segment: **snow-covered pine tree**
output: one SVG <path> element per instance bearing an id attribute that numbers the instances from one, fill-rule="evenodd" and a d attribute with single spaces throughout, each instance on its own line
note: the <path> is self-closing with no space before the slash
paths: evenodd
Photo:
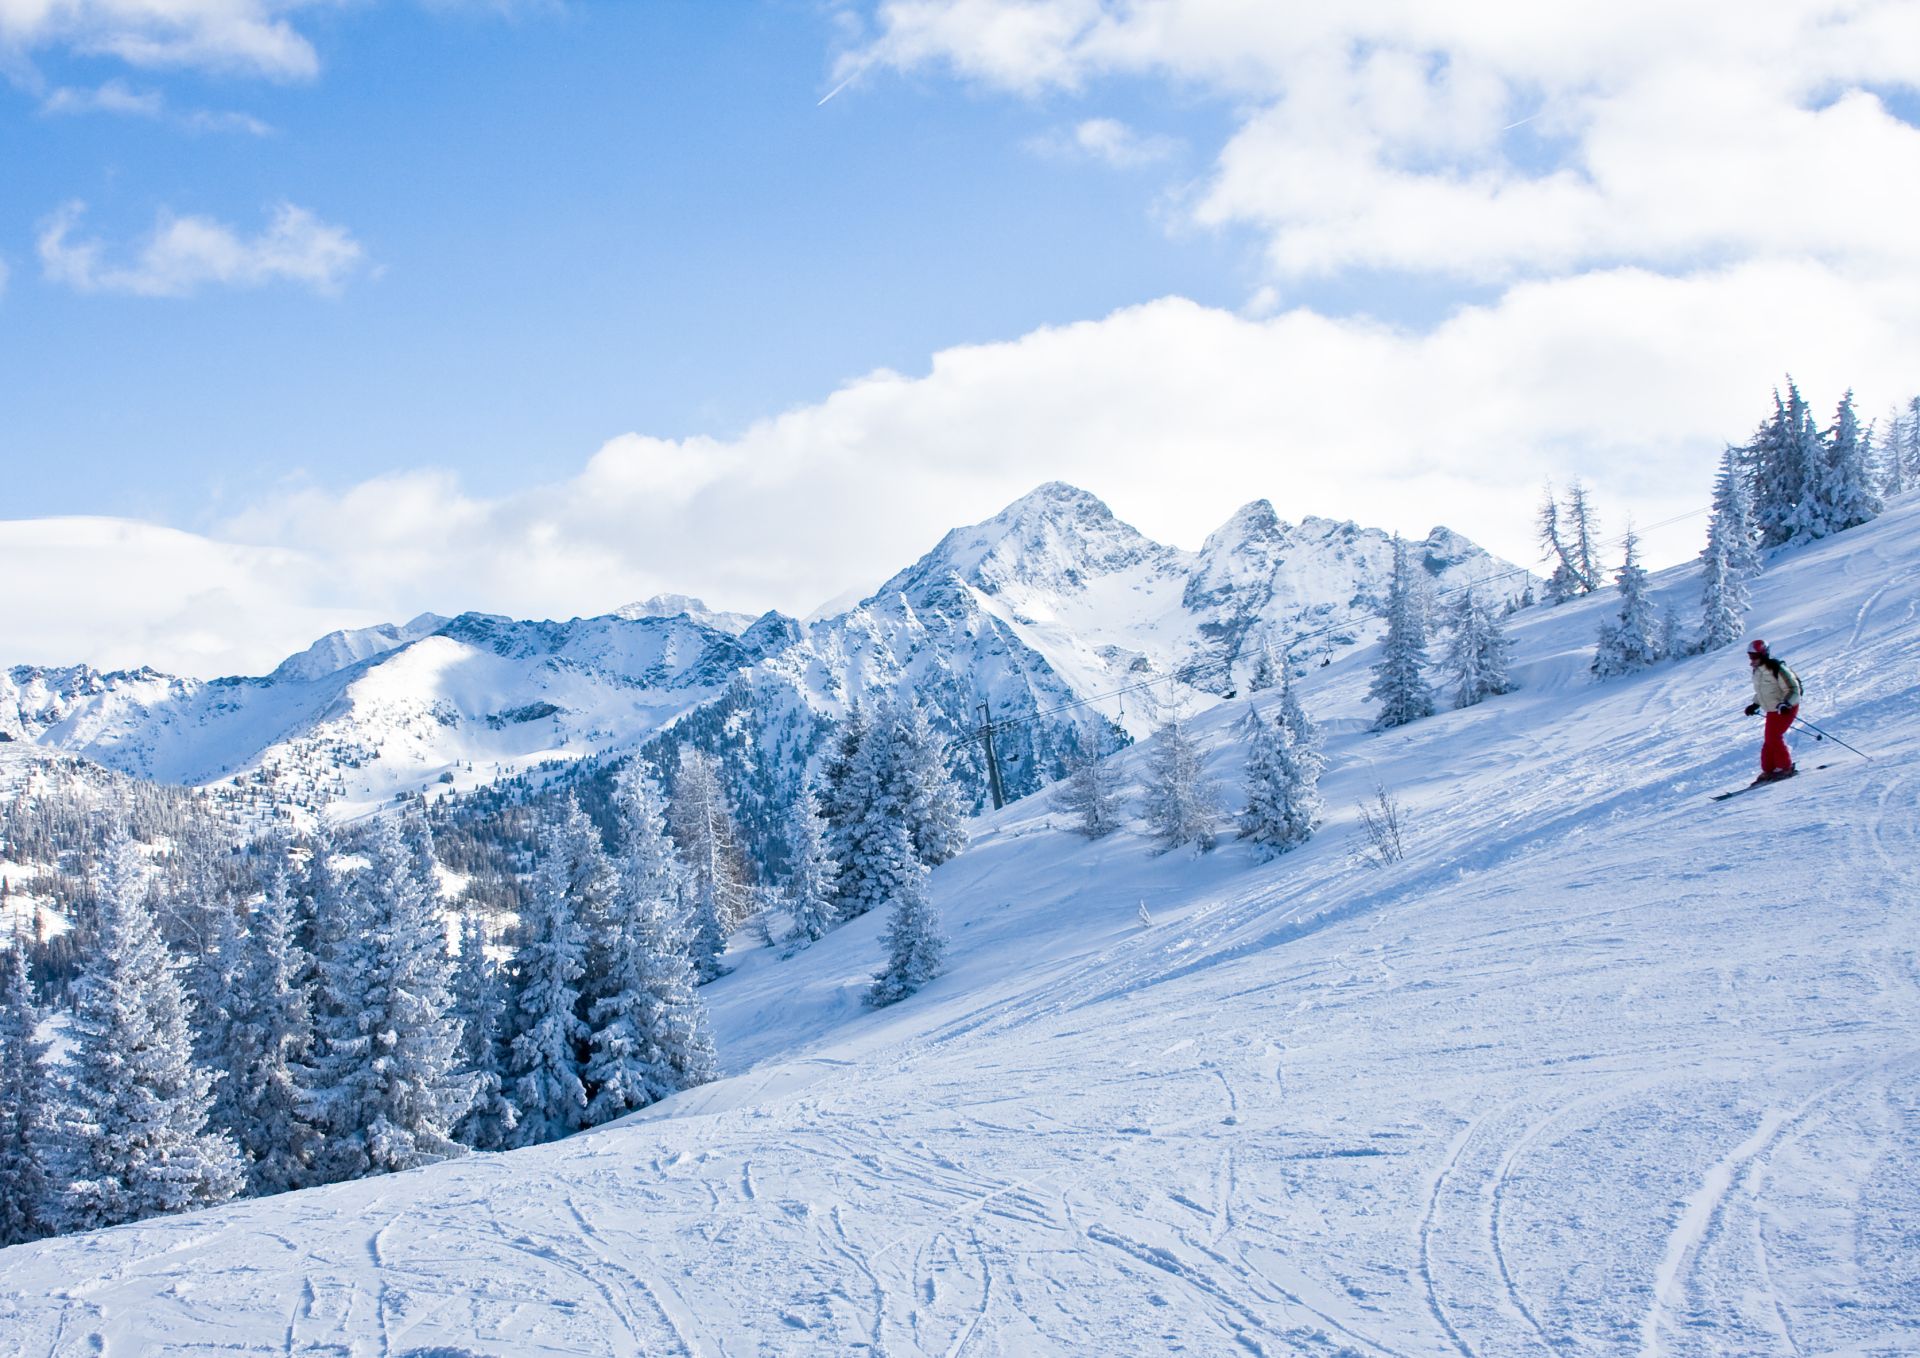
<path id="1" fill-rule="evenodd" d="M 1751 482 L 1754 519 L 1760 545 L 1769 547 L 1784 544 L 1792 535 L 1791 521 L 1806 481 L 1806 468 L 1799 459 L 1800 445 L 1797 436 L 1799 394 L 1789 378 L 1789 388 L 1794 416 L 1790 419 L 1789 402 L 1783 400 L 1777 388 L 1773 393 L 1773 412 L 1759 424 L 1750 442 L 1739 451 Z"/>
<path id="2" fill-rule="evenodd" d="M 462 1144 L 480 1150 L 496 1150 L 510 1146 L 519 1115 L 505 1089 L 511 1057 L 504 1030 L 508 1000 L 504 975 L 486 952 L 487 928 L 479 913 L 469 910 L 461 915 L 460 948 L 454 975 L 455 1013 L 461 1024 L 460 1072 L 473 1083 L 474 1099 L 454 1128 L 453 1137 Z"/>
<path id="3" fill-rule="evenodd" d="M 1637 535 L 1630 528 L 1624 539 L 1623 563 L 1615 579 L 1622 603 L 1618 615 L 1602 624 L 1592 671 L 1597 677 L 1607 678 L 1650 666 L 1665 657 L 1661 643 L 1661 620 L 1648 593 L 1648 575 L 1639 562 Z"/>
<path id="4" fill-rule="evenodd" d="M 1509 677 L 1510 647 L 1502 618 L 1471 585 L 1464 589 L 1452 612 L 1452 628 L 1444 664 L 1456 709 L 1474 705 L 1489 697 L 1511 692 L 1512 684 Z"/>
<path id="5" fill-rule="evenodd" d="M 284 863 L 273 874 L 247 932 L 238 981 L 229 1000 L 222 1106 L 231 1111 L 228 1125 L 246 1160 L 249 1192 L 258 1195 L 286 1191 L 309 1183 L 318 1134 L 301 1111 L 300 1070 L 309 1055 L 313 1034 L 309 981 L 311 962 L 295 940 L 296 903 Z"/>
<path id="6" fill-rule="evenodd" d="M 1424 613 L 1405 541 L 1396 536 L 1387 607 L 1387 628 L 1380 661 L 1373 666 L 1373 680 L 1367 697 L 1382 704 L 1376 726 L 1387 729 L 1432 715 L 1434 708 L 1433 695 L 1423 675 L 1428 663 Z"/>
<path id="7" fill-rule="evenodd" d="M 1599 556 L 1599 523 L 1587 490 L 1582 481 L 1575 479 L 1569 486 L 1565 517 L 1567 522 L 1567 563 L 1578 578 L 1580 593 L 1593 594 L 1599 588 L 1602 572 Z"/>
<path id="8" fill-rule="evenodd" d="M 473 1084 L 457 1071 L 460 1037 L 451 988 L 452 970 L 444 926 L 431 904 L 433 886 L 420 878 L 413 849 L 394 816 L 377 818 L 362 850 L 367 863 L 344 883 L 343 931 L 331 941 L 320 968 L 324 998 L 315 1027 L 314 1055 L 304 1085 L 303 1109 L 324 1136 L 314 1160 L 318 1176 L 329 1181 L 416 1168 L 461 1153 L 451 1131 L 473 1099 Z"/>
<path id="9" fill-rule="evenodd" d="M 690 746 L 682 746 L 668 820 L 686 870 L 686 899 L 690 914 L 691 936 L 690 951 L 699 981 L 704 985 L 726 971 L 722 961 L 730 935 L 758 908 L 732 814 L 712 758 Z"/>
<path id="10" fill-rule="evenodd" d="M 963 850 L 966 843 L 965 810 L 939 741 L 921 704 L 914 702 L 892 714 L 895 728 L 893 760 L 896 783 L 890 797 L 898 804 L 920 861 L 932 868 L 950 860 Z"/>
<path id="11" fill-rule="evenodd" d="M 47 1044 L 36 1038 L 40 1015 L 27 965 L 25 939 L 18 939 L 0 958 L 0 1248 L 44 1237 L 55 1231 L 58 1217 L 48 1170 L 54 1127 L 50 1073 L 46 1060 Z"/>
<path id="12" fill-rule="evenodd" d="M 1271 858 L 1307 842 L 1318 823 L 1323 806 L 1316 787 L 1326 762 L 1318 747 L 1315 730 L 1306 717 L 1290 679 L 1285 681 L 1279 701 L 1269 715 L 1253 710 L 1245 779 L 1248 803 L 1240 818 L 1241 835 L 1254 841 L 1266 858 Z"/>
<path id="13" fill-rule="evenodd" d="M 586 945 L 569 889 L 573 875 L 559 817 L 541 827 L 529 897 L 516 930 L 506 1028 L 510 1049 L 507 1090 L 517 1115 L 512 1144 L 519 1146 L 539 1144 L 571 1134 L 584 1126 L 586 1098 L 583 1076 L 587 1026 L 580 1016 L 580 984 L 585 968 Z"/>
<path id="14" fill-rule="evenodd" d="M 891 911 L 883 941 L 887 958 L 885 968 L 877 974 L 865 997 L 868 1004 L 878 1008 L 906 998 L 941 973 L 946 940 L 927 891 L 927 868 L 919 859 L 904 824 L 893 821 L 881 843 L 879 877 L 887 882 Z"/>
<path id="15" fill-rule="evenodd" d="M 1116 765 L 1087 748 L 1084 736 L 1076 734 L 1074 748 L 1068 759 L 1068 771 L 1054 795 L 1054 806 L 1075 818 L 1074 831 L 1090 839 L 1099 839 L 1119 829 L 1124 820 L 1124 807 L 1120 796 L 1121 776 Z"/>
<path id="16" fill-rule="evenodd" d="M 1270 651 L 1262 645 L 1257 654 L 1253 668 L 1248 681 L 1248 692 L 1253 693 L 1265 691 L 1280 681 Z"/>
<path id="17" fill-rule="evenodd" d="M 1819 460 L 1818 496 L 1825 535 L 1867 524 L 1881 512 L 1882 504 L 1873 476 L 1870 434 L 1861 429 L 1853 405 L 1852 390 L 1846 392 L 1837 408 L 1834 422 L 1826 434 L 1823 455 Z"/>
<path id="18" fill-rule="evenodd" d="M 843 918 L 852 918 L 888 904 L 892 887 L 887 858 L 892 826 L 902 822 L 900 763 L 894 748 L 899 729 L 889 709 L 870 715 L 861 745 L 842 785 L 848 808 L 842 823 L 834 827 L 828 843 L 840 870 L 837 882 L 837 902 Z"/>
<path id="19" fill-rule="evenodd" d="M 1880 450 L 1881 486 L 1883 497 L 1899 495 L 1920 486 L 1920 396 L 1916 396 L 1903 408 L 1896 407 L 1888 418 L 1886 432 L 1876 441 Z"/>
<path id="20" fill-rule="evenodd" d="M 1544 487 L 1542 503 L 1537 513 L 1536 524 L 1537 539 L 1552 566 L 1546 584 L 1545 591 L 1548 602 L 1555 605 L 1562 604 L 1580 592 L 1581 581 L 1569 563 L 1569 552 L 1561 532 L 1559 500 L 1550 481 Z"/>
<path id="21" fill-rule="evenodd" d="M 793 807 L 789 836 L 792 869 L 785 891 L 785 902 L 792 919 L 791 939 L 802 945 L 816 941 L 838 921 L 837 884 L 840 869 L 831 857 L 827 842 L 827 826 L 813 792 L 807 789 Z"/>
<path id="22" fill-rule="evenodd" d="M 597 1125 L 714 1078 L 718 1069 L 705 1004 L 697 990 L 698 979 L 689 951 L 682 895 L 685 873 L 667 829 L 664 801 L 652 769 L 635 761 L 622 770 L 613 799 L 620 824 L 611 965 L 603 996 L 592 1006 L 586 1082 L 591 1094 L 586 1116 L 589 1125 Z"/>
<path id="23" fill-rule="evenodd" d="M 1214 846 L 1221 807 L 1218 789 L 1204 778 L 1199 748 L 1183 715 L 1176 711 L 1158 728 L 1148 748 L 1146 797 L 1143 809 L 1147 823 L 1165 852 L 1192 842 L 1206 852 Z"/>
<path id="24" fill-rule="evenodd" d="M 1723 455 L 1714 490 L 1713 512 L 1703 553 L 1701 650 L 1712 650 L 1734 643 L 1742 634 L 1749 598 L 1746 582 L 1760 570 L 1760 558 L 1754 544 L 1755 534 L 1748 480 L 1733 449 L 1728 449 Z"/>
<path id="25" fill-rule="evenodd" d="M 861 704 L 855 701 L 845 717 L 838 722 L 825 743 L 825 752 L 816 788 L 820 811 L 828 825 L 828 843 L 837 862 L 845 862 L 846 832 L 864 807 L 853 784 L 861 748 L 866 741 L 869 724 L 867 715 Z"/>
<path id="26" fill-rule="evenodd" d="M 92 1229 L 213 1204 L 231 1198 L 243 1185 L 239 1154 L 229 1137 L 208 1128 L 212 1077 L 193 1062 L 188 1001 L 157 927 L 137 851 L 123 830 L 116 829 L 103 851 L 98 938 L 78 984 L 71 1028 L 72 1048 L 63 1083 L 61 1178 L 68 1184 L 64 1216 L 73 1229 Z"/>
<path id="27" fill-rule="evenodd" d="M 1902 408 L 1896 405 L 1889 412 L 1885 420 L 1876 428 L 1873 443 L 1877 455 L 1875 461 L 1878 486 L 1883 499 L 1890 499 L 1904 493 L 1908 489 L 1907 462 L 1905 452 L 1908 424 L 1907 417 Z"/>

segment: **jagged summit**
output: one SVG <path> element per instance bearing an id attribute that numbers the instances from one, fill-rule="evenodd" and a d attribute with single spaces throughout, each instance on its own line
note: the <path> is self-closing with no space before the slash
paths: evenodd
<path id="1" fill-rule="evenodd" d="M 1147 564 L 1171 563 L 1177 554 L 1117 518 L 1100 498 L 1064 482 L 1054 481 L 1041 485 L 982 523 L 950 531 L 930 553 L 880 587 L 874 598 L 913 594 L 951 576 L 992 595 L 1037 591 L 1070 593 L 1082 590 L 1094 579 Z"/>
<path id="2" fill-rule="evenodd" d="M 432 634 L 448 623 L 449 618 L 430 612 L 424 612 L 403 625 L 383 624 L 365 628 L 337 630 L 322 637 L 305 650 L 287 658 L 267 678 L 276 681 L 311 682 L 370 658 L 390 651 Z"/>

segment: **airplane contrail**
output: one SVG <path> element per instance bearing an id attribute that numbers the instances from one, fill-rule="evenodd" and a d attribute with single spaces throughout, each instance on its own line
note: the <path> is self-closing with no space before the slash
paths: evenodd
<path id="1" fill-rule="evenodd" d="M 1532 121 L 1539 116 L 1538 110 L 1536 113 L 1502 127 L 1501 131 L 1511 130 Z"/>
<path id="2" fill-rule="evenodd" d="M 851 84 L 857 75 L 857 71 L 854 75 L 849 75 L 818 101 L 816 107 L 822 106 Z"/>

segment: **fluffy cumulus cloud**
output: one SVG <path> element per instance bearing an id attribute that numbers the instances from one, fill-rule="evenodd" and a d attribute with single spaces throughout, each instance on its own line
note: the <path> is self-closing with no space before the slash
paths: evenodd
<path id="1" fill-rule="evenodd" d="M 336 292 L 363 264 L 364 249 L 345 229 L 325 222 L 306 209 L 283 203 L 272 209 L 267 226 L 251 237 L 217 220 L 201 216 L 161 214 L 146 240 L 124 260 L 116 263 L 100 240 L 79 234 L 85 205 L 73 201 L 44 222 L 36 244 L 43 271 L 47 279 L 87 293 L 116 293 L 153 297 L 185 297 L 207 286 L 246 288 L 286 282 L 325 294 Z"/>
<path id="2" fill-rule="evenodd" d="M 801 612 L 856 585 L 871 588 L 959 523 L 981 519 L 1047 478 L 1081 483 L 1151 535 L 1191 547 L 1248 499 L 1271 498 L 1283 516 L 1338 515 L 1418 534 L 1443 521 L 1515 559 L 1532 560 L 1530 518 L 1540 479 L 1585 475 L 1613 529 L 1631 513 L 1644 525 L 1703 505 L 1722 443 L 1744 437 L 1762 415 L 1783 355 L 1807 393 L 1829 408 L 1851 384 L 1869 415 L 1911 394 L 1920 365 L 1920 278 L 1889 289 L 1816 261 L 1745 263 L 1677 279 L 1634 267 L 1524 283 L 1425 332 L 1294 308 L 1261 320 L 1172 298 L 1004 342 L 944 350 L 922 375 L 878 371 L 729 439 L 613 438 L 569 478 L 496 498 L 472 494 L 449 472 L 402 473 L 349 488 L 290 490 L 188 540 L 133 527 L 118 541 L 87 520 L 81 542 L 61 546 L 59 526 L 0 525 L 0 558 L 29 562 L 29 578 L 0 596 L 0 631 L 16 649 L 0 660 L 69 660 L 261 671 L 331 627 L 473 608 L 529 616 L 591 615 L 664 589 L 704 595 L 717 606 Z M 1667 561 L 1698 550 L 1697 519 L 1654 539 Z"/>
<path id="3" fill-rule="evenodd" d="M 305 79 L 316 74 L 320 65 L 313 46 L 293 26 L 289 14 L 328 0 L 0 0 L 0 48 L 23 52 L 52 47 L 113 58 L 144 68 L 192 67 L 284 79 Z"/>
<path id="4" fill-rule="evenodd" d="M 1196 222 L 1250 224 L 1265 233 L 1273 274 L 1289 280 L 1361 268 L 1496 281 L 1632 262 L 1672 271 L 1764 255 L 1807 258 L 1886 275 L 1920 266 L 1920 131 L 1888 109 L 1886 91 L 1920 86 L 1920 7 L 1907 0 L 1783 0 L 1761 15 L 1737 0 L 1675 6 L 1650 0 L 1583 0 L 1569 4 L 1436 5 L 1407 0 L 1357 5 L 1221 0 L 891 0 L 878 8 L 873 39 L 846 57 L 847 70 L 936 66 L 1019 93 L 1086 88 L 1104 76 L 1160 76 L 1224 96 L 1244 112 L 1192 203 Z"/>

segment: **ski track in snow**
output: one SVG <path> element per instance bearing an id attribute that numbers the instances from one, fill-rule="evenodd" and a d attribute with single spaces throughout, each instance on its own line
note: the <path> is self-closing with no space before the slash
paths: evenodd
<path id="1" fill-rule="evenodd" d="M 1735 649 L 1602 686 L 1587 683 L 1582 653 L 1607 598 L 1516 618 L 1521 693 L 1381 736 L 1360 733 L 1365 652 L 1308 674 L 1307 703 L 1346 732 L 1330 740 L 1329 823 L 1306 849 L 1262 866 L 1240 845 L 1158 856 L 1130 832 L 1093 845 L 1054 831 L 1042 797 L 979 824 L 975 848 L 932 878 L 953 942 L 953 974 L 878 1015 L 859 1006 L 881 921 L 857 920 L 787 962 L 754 952 L 710 991 L 728 1079 L 568 1142 L 0 1252 L 0 1350 L 25 1354 L 396 1354 L 445 1347 L 476 1355 L 1010 1355 L 1118 1353 L 1486 1358 L 1920 1353 L 1920 822 L 1919 618 L 1912 590 L 1920 500 L 1868 528 L 1782 559 L 1755 584 L 1755 626 L 1813 680 L 1819 722 L 1874 754 L 1721 807 L 1706 795 L 1749 777 L 1757 728 L 1741 722 L 1746 668 Z M 1379 782 L 1404 801 L 1412 839 L 1407 861 L 1375 872 L 1353 866 L 1354 805 Z M 1232 779 L 1232 706 L 1199 719 L 1218 779 Z"/>

